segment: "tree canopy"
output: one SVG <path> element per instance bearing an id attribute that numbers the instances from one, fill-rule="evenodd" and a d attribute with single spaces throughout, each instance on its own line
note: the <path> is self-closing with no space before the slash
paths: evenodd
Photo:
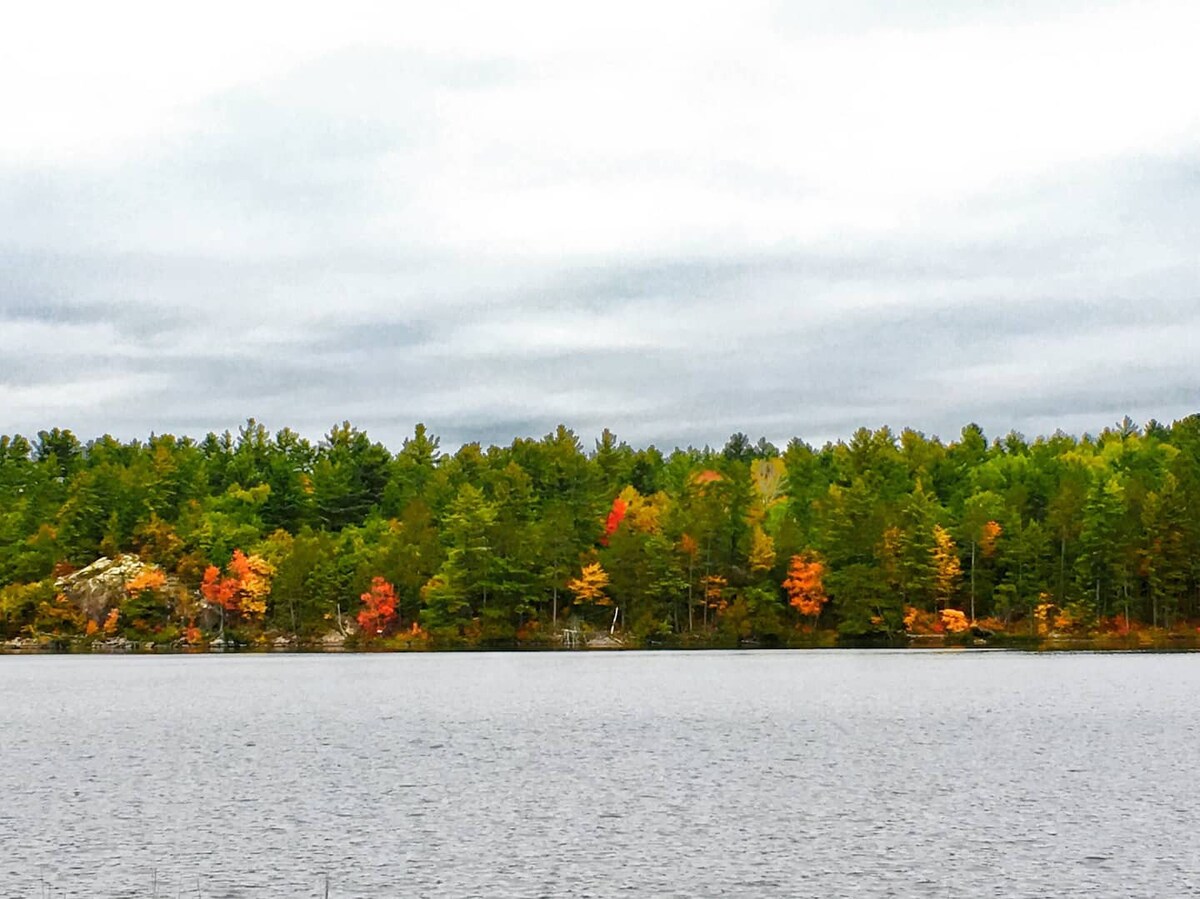
<path id="1" fill-rule="evenodd" d="M 448 454 L 422 424 L 395 453 L 345 421 L 315 444 L 286 428 L 273 434 L 253 419 L 238 430 L 196 439 L 164 435 L 123 442 L 105 435 L 83 443 L 67 429 L 0 437 L 0 637 L 101 638 L 115 634 L 153 641 L 203 641 L 218 633 L 240 639 L 316 638 L 334 631 L 378 641 L 398 638 L 495 646 L 549 639 L 564 626 L 620 631 L 634 640 L 678 642 L 730 639 L 782 642 L 815 630 L 861 636 L 980 627 L 1034 633 L 1074 629 L 1180 628 L 1200 617 L 1200 415 L 1167 425 L 1123 422 L 1096 435 L 988 438 L 973 424 L 948 443 L 913 430 L 860 429 L 847 440 L 815 447 L 795 438 L 784 449 L 736 432 L 723 448 L 638 449 L 606 430 L 590 452 L 565 425 L 539 439 L 519 438 L 506 446 L 465 445 Z M 102 559 L 136 558 L 138 575 L 126 588 L 83 601 L 70 574 Z"/>

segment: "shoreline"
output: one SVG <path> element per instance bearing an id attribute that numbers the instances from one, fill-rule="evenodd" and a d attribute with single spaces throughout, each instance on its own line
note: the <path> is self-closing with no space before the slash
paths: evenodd
<path id="1" fill-rule="evenodd" d="M 61 641 L 10 641 L 0 644 L 0 655 L 144 655 L 149 656 L 188 655 L 203 656 L 257 654 L 324 654 L 363 655 L 424 653 L 523 653 L 724 652 L 751 652 L 876 650 L 1050 652 L 1124 653 L 1129 652 L 1165 653 L 1178 652 L 1200 652 L 1200 635 L 1154 636 L 1150 638 L 1102 636 L 996 637 L 988 639 L 938 639 L 939 635 L 913 635 L 907 639 L 887 640 L 816 640 L 804 643 L 766 645 L 750 642 L 738 644 L 716 641 L 664 644 L 606 641 L 601 645 L 563 645 L 551 643 L 520 643 L 485 645 L 336 645 L 315 641 L 263 644 L 203 644 L 188 646 L 147 643 L 115 642 L 86 644 Z"/>

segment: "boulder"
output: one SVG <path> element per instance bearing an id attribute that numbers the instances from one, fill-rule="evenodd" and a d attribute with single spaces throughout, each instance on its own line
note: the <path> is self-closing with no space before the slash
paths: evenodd
<path id="1" fill-rule="evenodd" d="M 143 562 L 136 554 L 122 554 L 113 559 L 103 556 L 82 569 L 56 579 L 55 586 L 88 618 L 95 621 L 102 621 L 109 610 L 120 605 L 126 594 L 125 585 L 142 573 L 157 569 L 157 566 Z"/>

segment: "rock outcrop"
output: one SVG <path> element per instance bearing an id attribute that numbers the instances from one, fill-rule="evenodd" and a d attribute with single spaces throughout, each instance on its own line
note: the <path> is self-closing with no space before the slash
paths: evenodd
<path id="1" fill-rule="evenodd" d="M 145 563 L 135 554 L 123 554 L 114 559 L 102 557 L 84 568 L 59 578 L 55 582 L 56 588 L 62 593 L 88 618 L 95 621 L 103 620 L 109 609 L 119 606 L 126 594 L 126 584 L 148 571 L 157 570 L 157 566 Z"/>

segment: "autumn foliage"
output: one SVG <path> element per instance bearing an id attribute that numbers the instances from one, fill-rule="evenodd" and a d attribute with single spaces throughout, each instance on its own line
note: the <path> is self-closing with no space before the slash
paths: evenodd
<path id="1" fill-rule="evenodd" d="M 604 533 L 600 540 L 601 544 L 607 546 L 609 542 L 609 538 L 614 534 L 624 518 L 628 509 L 628 504 L 626 500 L 619 496 L 614 499 L 606 520 L 605 525 Z"/>
<path id="2" fill-rule="evenodd" d="M 375 576 L 372 581 L 370 589 L 361 595 L 362 607 L 357 616 L 357 620 L 362 633 L 369 636 L 383 635 L 391 630 L 398 622 L 396 607 L 397 599 L 394 588 L 388 581 L 381 577 Z"/>
<path id="3" fill-rule="evenodd" d="M 249 617 L 263 615 L 266 610 L 266 600 L 271 590 L 271 580 L 275 573 L 274 567 L 257 555 L 246 555 L 240 550 L 235 550 L 223 576 L 217 566 L 210 566 L 206 569 L 201 586 L 201 593 L 209 603 L 219 606 L 228 612 Z"/>
<path id="4" fill-rule="evenodd" d="M 965 632 L 970 628 L 970 624 L 965 613 L 956 609 L 942 609 L 940 613 L 941 624 L 946 632 L 956 634 Z"/>
<path id="5" fill-rule="evenodd" d="M 609 576 L 598 561 L 584 566 L 579 577 L 571 580 L 567 584 L 567 588 L 575 597 L 577 601 L 591 603 L 599 605 L 611 605 L 611 600 L 605 595 L 604 591 L 609 582 Z"/>
<path id="6" fill-rule="evenodd" d="M 729 635 L 806 646 L 818 627 L 830 641 L 955 634 L 963 612 L 979 640 L 1096 634 L 1133 640 L 1200 639 L 1200 414 L 1170 424 L 1126 422 L 1080 439 L 1064 433 L 1028 440 L 1015 432 L 991 441 L 973 424 L 951 441 L 881 427 L 814 447 L 797 438 L 783 447 L 735 433 L 725 447 L 635 448 L 606 433 L 592 454 L 569 428 L 488 448 L 472 441 L 447 454 L 421 425 L 403 446 L 390 449 L 345 423 L 317 443 L 285 428 L 274 435 L 259 424 L 198 440 L 161 435 L 125 443 L 104 437 L 89 445 L 56 428 L 33 440 L 0 434 L 0 639 L 50 643 L 121 636 L 140 646 L 204 643 L 218 634 L 236 645 L 313 642 L 388 635 L 387 646 L 401 648 L 417 620 L 432 645 L 550 645 L 587 618 L 624 631 L 630 645 L 724 645 Z"/>
<path id="7" fill-rule="evenodd" d="M 939 525 L 933 528 L 934 542 L 933 556 L 935 565 L 935 594 L 937 602 L 944 604 L 951 602 L 956 595 L 962 574 L 962 570 L 957 548 L 949 531 Z"/>
<path id="8" fill-rule="evenodd" d="M 1002 533 L 1002 527 L 995 521 L 988 521 L 983 526 L 979 542 L 979 547 L 982 555 L 986 558 L 992 558 L 996 552 L 998 540 Z"/>
<path id="9" fill-rule="evenodd" d="M 131 596 L 145 591 L 161 589 L 166 583 L 166 574 L 160 569 L 146 567 L 124 585 L 126 590 Z"/>
<path id="10" fill-rule="evenodd" d="M 660 492 L 644 496 L 632 486 L 628 486 L 619 493 L 618 499 L 625 504 L 622 523 L 638 534 L 661 534 L 663 516 L 669 505 L 669 501 L 665 493 Z M 614 501 L 614 512 L 617 507 Z"/>
<path id="11" fill-rule="evenodd" d="M 703 591 L 706 607 L 721 610 L 726 607 L 725 591 L 728 586 L 728 581 L 723 575 L 707 575 L 700 580 Z"/>
<path id="12" fill-rule="evenodd" d="M 761 526 L 755 525 L 751 535 L 751 544 L 748 559 L 749 566 L 752 573 L 759 574 L 769 571 L 775 563 L 776 555 L 773 539 L 765 532 Z"/>
<path id="13" fill-rule="evenodd" d="M 814 619 L 819 616 L 828 599 L 823 583 L 825 565 L 815 553 L 807 552 L 792 557 L 789 566 L 788 575 L 782 585 L 788 596 L 789 603 L 800 615 Z"/>

